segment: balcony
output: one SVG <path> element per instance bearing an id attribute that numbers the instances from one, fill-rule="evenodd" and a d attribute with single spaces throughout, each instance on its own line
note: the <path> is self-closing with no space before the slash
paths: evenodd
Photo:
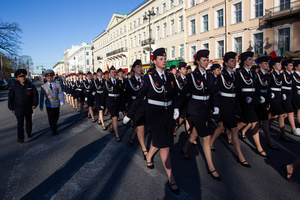
<path id="1" fill-rule="evenodd" d="M 142 46 L 145 46 L 150 44 L 150 39 L 147 39 L 141 42 Z M 154 44 L 155 42 L 155 40 L 153 39 L 151 39 L 151 44 Z"/>
<path id="2" fill-rule="evenodd" d="M 270 9 L 266 9 L 265 11 L 265 15 L 259 18 L 259 24 L 260 26 L 264 25 L 272 27 L 272 23 L 275 22 L 288 19 L 295 18 L 295 17 L 300 15 L 300 0 L 295 0 L 292 2 L 286 3 L 279 6 L 274 7 Z"/>
<path id="3" fill-rule="evenodd" d="M 124 48 L 120 48 L 118 49 L 113 51 L 106 54 L 106 57 L 108 57 L 119 53 L 126 52 L 128 51 L 126 47 L 122 47 Z"/>

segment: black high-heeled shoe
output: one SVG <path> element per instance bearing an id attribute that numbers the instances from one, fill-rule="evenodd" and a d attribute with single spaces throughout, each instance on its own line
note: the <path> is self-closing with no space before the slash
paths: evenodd
<path id="1" fill-rule="evenodd" d="M 147 162 L 147 167 L 150 169 L 154 169 L 154 163 L 150 162 Z"/>
<path id="2" fill-rule="evenodd" d="M 291 177 L 289 178 L 286 176 L 291 175 L 292 177 L 292 173 L 288 173 L 287 169 L 287 165 L 281 165 L 283 166 L 279 167 L 285 171 L 285 179 L 291 182 L 293 182 L 293 178 L 292 180 Z"/>
<path id="3" fill-rule="evenodd" d="M 146 160 L 146 155 L 148 154 L 144 154 L 149 152 L 145 151 L 142 151 L 143 157 L 144 155 L 144 160 Z"/>
<path id="4" fill-rule="evenodd" d="M 277 145 L 276 144 L 270 145 L 268 142 L 267 144 L 267 148 L 269 148 L 276 151 L 279 151 L 279 149 Z"/>
<path id="5" fill-rule="evenodd" d="M 246 160 L 242 162 L 242 161 L 239 160 L 239 158 L 237 158 L 237 162 L 241 164 L 243 166 L 249 168 L 251 168 L 251 165 L 249 163 L 245 163 L 248 162 Z"/>
<path id="6" fill-rule="evenodd" d="M 208 168 L 207 170 L 208 174 L 210 174 L 213 179 L 219 181 L 221 181 L 222 180 L 220 176 L 217 176 L 217 177 L 212 174 L 215 172 L 216 172 L 216 170 L 210 171 Z"/>
<path id="7" fill-rule="evenodd" d="M 268 159 L 271 158 L 267 155 L 263 155 L 262 153 L 266 152 L 263 150 L 259 152 L 257 149 L 256 153 L 260 155 L 260 156 Z"/>
<path id="8" fill-rule="evenodd" d="M 181 194 L 180 193 L 180 191 L 178 185 L 176 183 L 170 184 L 172 183 L 168 182 L 169 183 L 169 187 L 172 192 L 173 193 L 177 195 Z M 175 186 L 176 184 L 177 188 L 178 189 L 172 189 L 172 186 Z"/>

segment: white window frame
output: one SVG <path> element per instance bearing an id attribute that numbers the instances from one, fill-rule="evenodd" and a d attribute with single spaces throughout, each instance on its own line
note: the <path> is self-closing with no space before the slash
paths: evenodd
<path id="1" fill-rule="evenodd" d="M 293 33 L 292 35 L 293 31 L 293 27 L 292 24 L 282 24 L 284 25 L 279 25 L 274 27 L 274 50 L 280 49 L 279 48 L 279 29 L 290 28 L 290 50 L 288 51 L 292 51 L 293 49 Z"/>
<path id="2" fill-rule="evenodd" d="M 159 40 L 160 38 L 160 26 L 157 26 L 156 29 L 156 39 Z"/>
<path id="3" fill-rule="evenodd" d="M 189 36 L 192 36 L 197 34 L 197 23 L 196 16 L 192 16 L 194 17 L 191 17 L 187 20 L 189 20 Z M 191 21 L 194 20 L 195 20 L 195 34 L 192 34 Z"/>
<path id="4" fill-rule="evenodd" d="M 207 32 L 210 30 L 210 22 L 209 24 L 210 21 L 209 10 L 206 11 L 201 13 L 200 18 L 200 33 Z M 204 31 L 204 20 L 203 19 L 206 14 L 208 17 L 208 30 Z"/>
<path id="5" fill-rule="evenodd" d="M 170 9 L 174 8 L 175 6 L 174 0 L 171 0 L 169 1 L 170 5 Z"/>
<path id="6" fill-rule="evenodd" d="M 239 32 L 241 33 L 232 34 L 231 39 L 231 49 L 234 53 L 235 51 L 235 38 L 242 37 L 242 51 L 240 52 L 245 52 L 243 51 L 244 49 L 244 36 L 243 32 Z M 236 53 L 238 53 L 237 51 Z M 224 44 L 225 46 L 225 43 Z"/>
<path id="7" fill-rule="evenodd" d="M 176 20 L 172 19 L 170 21 L 170 35 L 174 35 L 175 33 L 175 21 Z M 173 25 L 172 23 L 173 21 Z"/>
<path id="8" fill-rule="evenodd" d="M 179 57 L 185 58 L 184 57 L 184 44 L 180 44 L 179 46 L 178 44 L 179 53 Z M 181 51 L 183 51 L 183 52 L 181 56 Z"/>
<path id="9" fill-rule="evenodd" d="M 182 15 L 178 17 L 178 31 L 179 33 L 183 31 L 184 31 L 184 19 L 183 15 Z M 182 18 L 181 24 L 180 22 L 180 18 Z M 182 25 L 182 30 L 181 28 Z"/>
<path id="10" fill-rule="evenodd" d="M 265 51 L 265 30 L 261 31 L 257 30 L 252 30 L 251 33 L 251 47 L 253 47 L 253 52 L 255 53 L 254 49 L 255 47 L 254 48 L 255 43 L 255 39 L 254 35 L 256 34 L 263 33 L 263 54 Z"/>
<path id="11" fill-rule="evenodd" d="M 225 41 L 225 37 L 223 36 L 221 37 L 215 38 L 215 59 L 222 59 L 222 57 L 219 58 L 218 55 L 218 42 L 223 40 L 224 44 L 223 51 L 224 49 L 224 55 L 226 52 Z"/>
<path id="12" fill-rule="evenodd" d="M 175 58 L 176 56 L 176 48 L 177 47 L 173 46 L 171 48 L 171 58 Z"/>
<path id="13" fill-rule="evenodd" d="M 250 19 L 255 19 L 256 18 L 255 15 L 255 10 L 256 12 L 255 7 L 255 0 L 250 0 Z M 263 0 L 263 15 L 265 15 L 266 3 L 266 2 L 267 1 Z M 258 16 L 257 18 L 259 18 Z"/>
<path id="14" fill-rule="evenodd" d="M 191 8 L 195 6 L 196 4 L 196 0 L 189 0 L 188 3 L 188 8 Z"/>
<path id="15" fill-rule="evenodd" d="M 225 12 L 225 4 L 223 4 L 214 8 L 214 23 L 215 21 L 214 26 L 215 30 L 216 29 L 220 28 L 225 27 L 225 17 L 226 19 Z M 221 27 L 218 26 L 218 12 L 219 10 L 223 10 L 223 26 Z"/>
<path id="16" fill-rule="evenodd" d="M 167 37 L 167 23 L 163 23 L 163 33 L 162 37 L 164 38 Z"/>
<path id="17" fill-rule="evenodd" d="M 204 46 L 204 44 L 208 44 L 210 47 L 210 41 L 208 40 L 205 40 L 201 41 L 201 49 L 206 49 Z M 209 50 L 209 49 L 208 48 L 208 50 Z"/>
<path id="18" fill-rule="evenodd" d="M 231 5 L 231 24 L 236 24 L 237 22 L 236 22 L 235 11 L 235 5 L 239 3 L 241 3 L 241 22 L 238 22 L 239 23 L 243 22 L 244 20 L 244 0 L 232 0 Z"/>
<path id="19" fill-rule="evenodd" d="M 190 59 L 189 57 L 191 63 L 192 62 L 194 61 L 194 55 L 197 51 L 197 47 L 196 43 L 190 43 L 189 45 L 189 49 Z M 195 46 L 195 53 L 192 52 L 192 47 Z"/>
<path id="20" fill-rule="evenodd" d="M 162 13 L 165 13 L 167 11 L 166 7 L 166 3 L 163 3 L 162 6 Z"/>

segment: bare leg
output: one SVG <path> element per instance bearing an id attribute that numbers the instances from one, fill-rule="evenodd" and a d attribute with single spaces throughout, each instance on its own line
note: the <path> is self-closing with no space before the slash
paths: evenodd
<path id="1" fill-rule="evenodd" d="M 298 168 L 299 168 L 300 164 L 300 157 L 297 158 L 299 159 L 296 159 L 293 163 L 286 166 L 287 170 L 287 171 L 289 174 L 287 176 L 288 179 L 291 178 L 292 175 L 294 170 Z"/>
<path id="2" fill-rule="evenodd" d="M 182 123 L 184 120 L 183 118 L 179 118 L 179 119 L 176 124 L 174 128 L 173 135 L 174 136 L 176 136 L 176 132 L 178 128 Z"/>
<path id="3" fill-rule="evenodd" d="M 284 126 L 285 126 L 285 122 L 284 121 L 287 115 L 285 114 L 281 114 L 283 115 L 280 115 L 278 120 L 280 131 L 281 129 L 281 135 L 282 137 L 286 137 Z"/>
<path id="4" fill-rule="evenodd" d="M 267 141 L 270 146 L 273 146 L 274 144 L 272 139 L 270 135 L 269 124 L 269 120 L 263 120 L 262 123 L 262 128 L 266 137 Z"/>
<path id="5" fill-rule="evenodd" d="M 78 106 L 78 99 L 75 99 L 75 108 L 78 112 L 79 111 Z"/>
<path id="6" fill-rule="evenodd" d="M 151 146 L 147 155 L 146 156 L 147 166 L 151 166 L 152 164 L 152 158 L 153 156 L 159 149 L 151 145 Z"/>
<path id="7" fill-rule="evenodd" d="M 112 118 L 112 127 L 115 132 L 116 138 L 119 138 L 118 129 L 118 123 L 117 116 L 113 117 Z"/>
<path id="8" fill-rule="evenodd" d="M 256 147 L 256 148 L 258 152 L 262 152 L 261 155 L 265 156 L 268 155 L 264 152 L 263 151 L 262 153 L 263 149 L 260 142 L 258 127 L 259 129 L 259 123 L 257 122 L 253 122 L 255 123 L 251 123 L 252 129 L 252 136 L 254 140 Z"/>
<path id="9" fill-rule="evenodd" d="M 170 184 L 176 183 L 174 177 L 172 173 L 171 160 L 169 152 L 169 148 L 164 148 L 160 149 L 160 154 L 161 160 L 162 162 L 168 177 L 168 178 Z M 173 184 L 172 189 L 178 189 L 178 186 Z"/>
<path id="10" fill-rule="evenodd" d="M 291 126 L 293 132 L 295 129 L 296 129 L 294 116 L 294 112 L 290 112 L 292 113 L 287 113 L 288 119 Z"/>
<path id="11" fill-rule="evenodd" d="M 142 148 L 142 150 L 143 152 L 147 152 L 147 149 L 146 148 L 144 134 L 145 130 L 144 125 L 140 126 L 139 126 L 136 128 L 137 132 L 137 136 L 140 144 Z M 147 153 L 143 153 L 145 154 Z"/>
<path id="12" fill-rule="evenodd" d="M 225 129 L 222 120 L 219 124 L 219 125 L 215 130 L 213 135 L 211 139 L 211 145 L 210 143 L 211 148 L 214 148 L 214 145 L 213 144 L 215 140 L 219 137 L 224 130 Z"/>
<path id="13" fill-rule="evenodd" d="M 206 159 L 208 166 L 208 167 L 211 172 L 215 170 L 215 168 L 212 161 L 211 151 L 210 147 L 211 141 L 211 136 L 209 135 L 205 137 L 203 137 L 203 149 Z M 216 171 L 212 173 L 213 175 L 213 176 L 217 177 L 219 176 L 217 172 Z"/>
<path id="14" fill-rule="evenodd" d="M 190 134 L 188 139 L 185 145 L 184 144 L 183 150 L 184 152 L 188 152 L 188 150 L 190 146 L 195 140 L 198 136 L 197 132 L 195 128 L 196 127 L 194 127 L 191 134 Z"/>
<path id="15" fill-rule="evenodd" d="M 241 130 L 242 134 L 242 138 L 243 136 L 244 138 L 247 131 L 251 126 L 251 123 L 250 123 L 245 126 L 247 127 L 245 127 Z"/>
<path id="16" fill-rule="evenodd" d="M 245 159 L 242 153 L 239 140 L 238 137 L 238 127 L 234 127 L 236 128 L 232 128 L 231 130 L 233 143 L 236 151 L 238 155 L 239 160 L 242 162 L 246 161 L 245 160 Z M 248 162 L 243 163 L 246 164 L 248 164 Z"/>
<path id="17" fill-rule="evenodd" d="M 93 107 L 91 106 L 89 106 L 89 113 L 92 118 L 93 122 L 95 119 L 94 118 Z"/>
<path id="18" fill-rule="evenodd" d="M 300 109 L 298 109 L 297 112 L 297 121 L 299 127 L 300 124 Z"/>

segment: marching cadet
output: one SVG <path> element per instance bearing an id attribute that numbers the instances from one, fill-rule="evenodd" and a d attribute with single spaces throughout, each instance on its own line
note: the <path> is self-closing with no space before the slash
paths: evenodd
<path id="1" fill-rule="evenodd" d="M 211 73 L 207 73 L 206 69 L 208 65 L 209 61 L 208 57 L 210 52 L 207 50 L 199 50 L 194 56 L 194 63 L 197 67 L 192 73 L 187 76 L 188 81 L 182 92 L 179 97 L 180 102 L 179 105 L 181 105 L 185 98 L 187 92 L 191 92 L 191 97 L 188 104 L 188 113 L 194 126 L 188 140 L 184 146 L 181 150 L 186 160 L 190 160 L 191 159 L 188 153 L 188 150 L 191 144 L 194 142 L 198 135 L 203 138 L 203 150 L 207 161 L 208 167 L 207 172 L 211 175 L 213 179 L 221 181 L 221 178 L 218 174 L 213 164 L 212 159 L 210 146 L 211 138 L 207 123 L 209 118 L 210 111 L 211 105 L 209 104 L 213 102 L 214 110 L 213 114 L 219 114 L 217 91 L 215 89 L 215 76 Z M 213 99 L 210 101 L 211 97 Z"/>
<path id="2" fill-rule="evenodd" d="M 240 104 L 241 108 L 241 113 L 240 118 L 242 122 L 246 124 L 251 123 L 252 132 L 252 136 L 254 140 L 256 147 L 256 153 L 263 157 L 267 158 L 268 157 L 266 153 L 263 149 L 260 142 L 259 133 L 259 127 L 258 118 L 255 111 L 255 107 L 258 103 L 257 95 L 260 96 L 260 101 L 264 101 L 261 97 L 260 92 L 256 90 L 257 82 L 257 77 L 255 71 L 252 71 L 251 68 L 253 64 L 253 52 L 244 52 L 239 56 L 241 57 L 240 68 L 237 72 L 236 79 L 236 88 L 237 98 Z"/>
<path id="3" fill-rule="evenodd" d="M 261 123 L 261 126 L 266 137 L 267 143 L 267 147 L 273 150 L 279 150 L 278 146 L 274 143 L 270 135 L 269 124 L 269 104 L 270 106 L 269 100 L 269 96 L 268 92 L 269 86 L 268 72 L 269 66 L 269 57 L 265 56 L 257 58 L 257 62 L 259 69 L 257 73 L 256 73 L 258 81 L 257 80 L 257 85 L 256 89 L 260 94 L 259 98 L 260 100 L 256 107 L 255 106 L 255 111 L 258 118 Z"/>
<path id="4" fill-rule="evenodd" d="M 139 92 L 138 93 L 136 98 L 131 105 L 123 121 L 126 125 L 134 115 L 141 102 L 147 97 L 146 114 L 146 120 L 150 127 L 152 135 L 152 144 L 146 156 L 147 167 L 153 170 L 154 166 L 152 158 L 157 151 L 160 151 L 160 154 L 162 162 L 168 177 L 169 186 L 172 192 L 179 195 L 179 189 L 175 181 L 172 171 L 170 154 L 169 151 L 170 141 L 172 134 L 172 127 L 173 117 L 176 121 L 179 115 L 178 110 L 173 116 L 173 110 L 172 103 L 177 94 L 174 76 L 166 72 L 165 68 L 166 66 L 166 53 L 164 48 L 158 48 L 153 53 L 153 62 L 156 68 L 150 74 L 144 76 L 144 81 Z"/>
<path id="5" fill-rule="evenodd" d="M 27 71 L 24 69 L 19 69 L 14 73 L 17 80 L 11 87 L 9 91 L 8 100 L 8 107 L 12 114 L 15 114 L 17 121 L 17 131 L 18 135 L 17 140 L 20 143 L 24 143 L 24 117 L 26 121 L 26 131 L 28 138 L 32 138 L 31 132 L 32 134 L 32 116 L 33 110 L 37 107 L 38 103 L 38 92 L 35 86 L 27 80 L 26 75 L 27 77 Z"/>
<path id="6" fill-rule="evenodd" d="M 145 129 L 144 124 L 145 126 L 146 116 L 145 116 L 147 101 L 145 97 L 140 104 L 135 112 L 134 117 L 133 116 L 135 130 L 133 134 L 131 135 L 129 144 L 133 146 L 133 142 L 136 135 L 138 136 L 138 139 L 140 144 L 142 148 L 142 152 L 144 157 L 144 159 L 146 159 L 147 151 L 145 143 L 145 139 L 144 135 L 145 133 Z M 142 72 L 142 63 L 139 59 L 134 62 L 132 66 L 132 70 L 134 71 L 134 75 L 129 79 L 128 80 L 128 90 L 127 88 L 128 94 L 128 106 L 130 107 L 131 103 L 135 100 L 144 80 L 143 81 Z"/>
<path id="7" fill-rule="evenodd" d="M 58 135 L 57 134 L 57 124 L 59 117 L 60 110 L 60 106 L 64 106 L 64 95 L 61 88 L 60 84 L 58 83 L 53 82 L 54 71 L 50 69 L 46 69 L 48 70 L 45 70 L 45 75 L 47 82 L 45 83 L 41 86 L 40 101 L 40 110 L 43 111 L 44 99 L 45 97 L 45 104 L 47 112 L 49 124 L 52 132 L 52 136 Z"/>
<path id="8" fill-rule="evenodd" d="M 176 136 L 176 132 L 178 128 L 182 123 L 185 119 L 185 125 L 186 131 L 189 135 L 190 133 L 190 126 L 189 117 L 187 113 L 188 102 L 190 97 L 190 93 L 187 93 L 186 96 L 184 103 L 182 103 L 182 105 L 179 110 L 180 115 L 178 121 L 177 119 L 175 125 L 173 133 L 174 138 Z M 187 64 L 184 62 L 180 62 L 179 65 L 178 69 L 180 74 L 176 80 L 177 87 L 178 89 L 178 93 L 182 92 L 182 91 L 184 87 L 187 83 L 187 79 L 186 77 L 187 73 L 187 69 L 186 68 Z M 196 142 L 195 140 L 194 142 Z"/>
<path id="9" fill-rule="evenodd" d="M 246 124 L 242 123 L 243 122 L 238 123 L 238 118 L 236 117 L 237 111 L 236 88 L 234 68 L 236 67 L 236 52 L 227 52 L 224 56 L 223 60 L 223 64 L 224 68 L 222 72 L 218 77 L 217 85 L 216 88 L 219 93 L 220 115 L 220 121 L 219 126 L 215 130 L 211 140 L 211 145 L 210 147 L 212 151 L 215 151 L 213 144 L 217 137 L 221 135 L 221 134 L 226 128 L 230 129 L 233 142 L 236 151 L 238 155 L 237 162 L 241 164 L 242 166 L 247 167 L 251 167 L 244 157 L 241 150 L 240 143 L 238 137 L 238 133 L 240 128 Z"/>
<path id="10" fill-rule="evenodd" d="M 84 86 L 83 73 L 84 72 L 80 71 L 78 77 L 79 75 L 79 80 L 78 80 L 75 82 L 76 86 L 76 93 L 77 101 L 79 101 L 80 105 L 80 112 L 78 106 L 78 102 L 75 103 L 77 108 L 77 111 L 82 113 L 81 114 L 83 117 L 84 115 L 84 98 L 85 100 L 84 91 Z"/>
<path id="11" fill-rule="evenodd" d="M 220 64 L 216 63 L 212 65 L 211 68 L 212 72 L 216 79 L 218 76 L 219 74 L 220 76 L 221 72 L 221 68 Z"/>
<path id="12" fill-rule="evenodd" d="M 278 118 L 278 122 L 280 130 L 280 139 L 286 142 L 292 142 L 290 138 L 286 135 L 285 130 L 285 119 L 287 116 L 283 107 L 282 104 L 283 99 L 282 98 L 281 88 L 283 80 L 283 75 L 280 73 L 281 69 L 281 58 L 279 57 L 275 57 L 270 60 L 271 66 L 274 70 L 273 71 L 269 76 L 270 84 L 269 83 L 270 95 L 270 107 L 271 113 L 269 117 L 269 119 Z"/>
<path id="13" fill-rule="evenodd" d="M 283 101 L 282 104 L 284 109 L 287 114 L 287 116 L 289 123 L 291 125 L 292 131 L 291 129 L 291 134 L 293 134 L 297 136 L 300 136 L 300 129 L 295 126 L 294 112 L 293 103 L 292 86 L 293 82 L 293 73 L 292 75 L 293 67 L 293 60 L 291 59 L 286 59 L 281 62 L 284 71 L 283 74 L 283 79 L 281 89 L 282 93 L 282 97 Z"/>
<path id="14" fill-rule="evenodd" d="M 122 85 L 122 83 L 120 80 L 116 79 L 116 70 L 114 66 L 112 66 L 109 71 L 110 77 L 105 83 L 104 96 L 102 97 L 106 100 L 106 105 L 111 116 L 112 122 L 110 126 L 110 132 L 115 132 L 117 142 L 121 142 L 121 138 L 119 137 L 118 128 L 118 117 L 122 118 L 123 105 L 122 107 L 123 101 L 122 103 L 124 92 Z"/>
<path id="15" fill-rule="evenodd" d="M 95 97 L 95 101 L 96 107 L 99 113 L 98 124 L 101 125 L 103 130 L 106 130 L 106 127 L 104 123 L 103 117 L 103 113 L 105 106 L 105 102 L 103 96 L 105 84 L 105 80 L 102 77 L 102 71 L 99 67 L 97 70 L 97 79 L 94 80 L 95 92 L 96 92 Z"/>
<path id="16" fill-rule="evenodd" d="M 170 73 L 173 74 L 175 79 L 177 79 L 177 71 L 176 67 L 177 69 L 176 65 L 171 65 L 170 68 Z"/>
<path id="17" fill-rule="evenodd" d="M 88 72 L 86 77 L 87 77 L 86 81 L 83 82 L 84 87 L 84 91 L 85 101 L 87 104 L 88 110 L 88 118 L 92 118 L 92 121 L 93 123 L 97 121 L 95 120 L 93 110 L 94 103 L 95 89 L 93 81 L 90 79 L 92 79 L 92 75 L 91 72 Z"/>
<path id="18" fill-rule="evenodd" d="M 296 113 L 297 117 L 298 127 L 299 129 L 300 121 L 300 60 L 294 60 L 294 66 L 293 83 L 293 99 L 295 111 L 298 113 Z"/>
<path id="19" fill-rule="evenodd" d="M 122 100 L 120 101 L 124 102 L 127 102 L 127 97 L 129 96 L 125 94 L 127 94 L 128 80 L 124 78 L 124 74 L 125 74 L 123 70 L 120 68 L 118 71 L 118 81 L 119 79 L 122 83 L 123 94 L 125 95 L 122 96 Z M 122 110 L 122 116 L 120 117 L 119 118 L 120 121 L 125 115 L 125 106 L 121 108 Z"/>

